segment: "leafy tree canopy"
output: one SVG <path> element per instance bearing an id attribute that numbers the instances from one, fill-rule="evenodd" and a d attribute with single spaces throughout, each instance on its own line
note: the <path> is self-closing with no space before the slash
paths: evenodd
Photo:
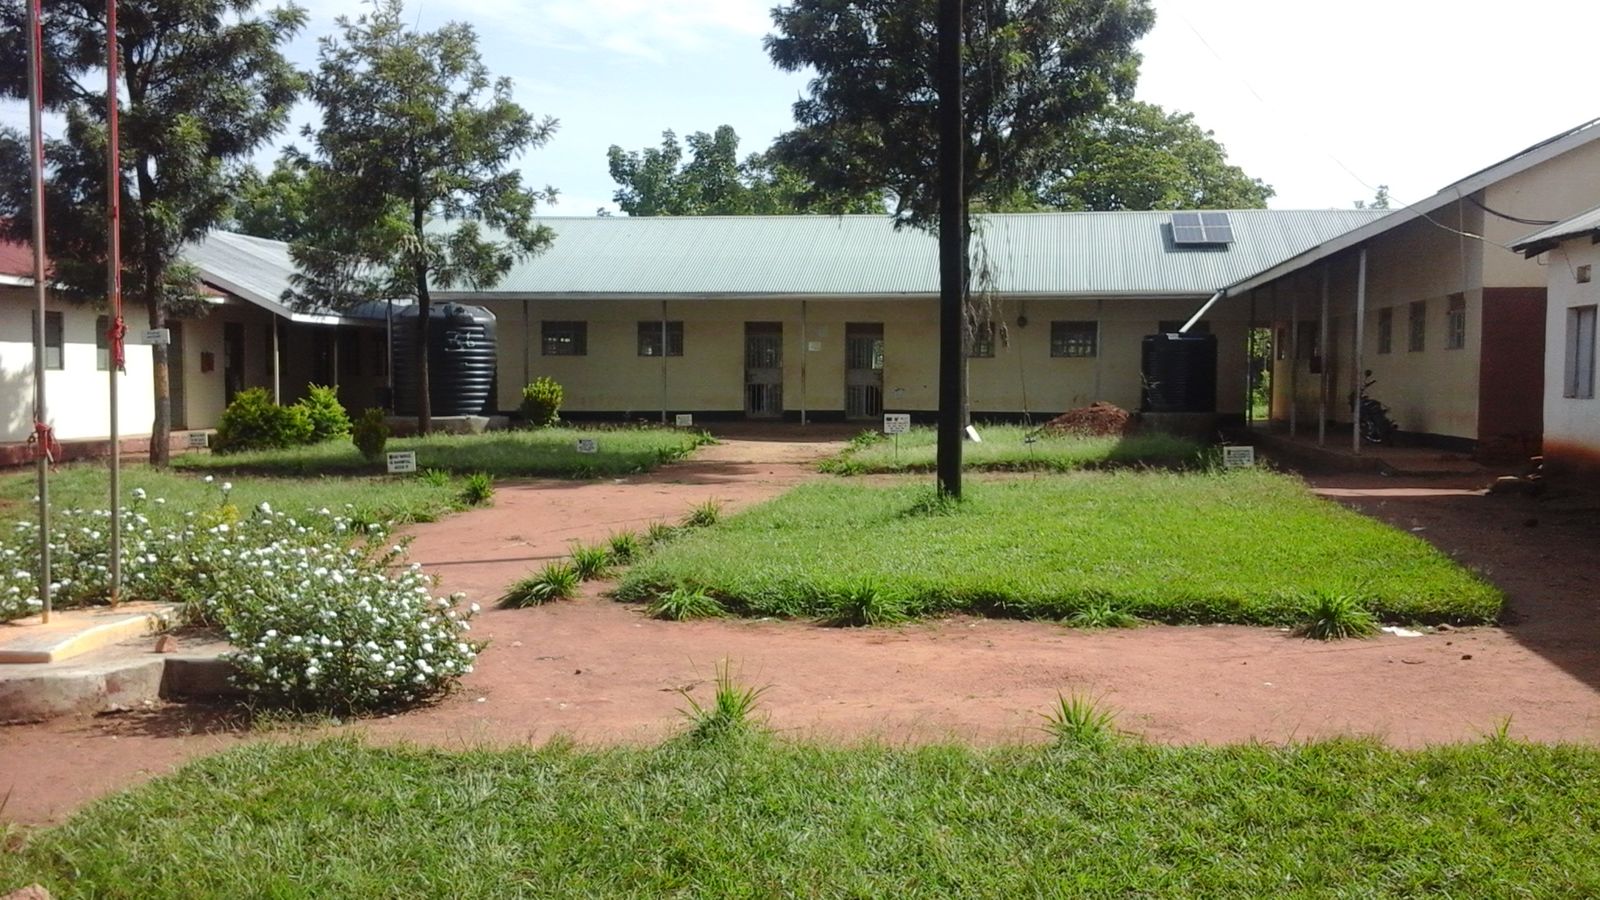
<path id="1" fill-rule="evenodd" d="M 1357 209 L 1387 210 L 1391 208 L 1391 197 L 1388 185 L 1379 185 L 1376 190 L 1374 198 L 1370 201 L 1356 200 L 1353 206 Z"/>
<path id="2" fill-rule="evenodd" d="M 152 328 L 164 325 L 169 314 L 194 312 L 198 300 L 193 270 L 178 261 L 182 248 L 217 224 L 226 214 L 232 181 L 228 168 L 257 150 L 283 127 L 303 82 L 278 49 L 305 24 L 305 11 L 291 5 L 254 16 L 255 0 L 123 0 L 118 4 L 121 83 L 120 128 L 123 285 L 126 297 L 146 306 Z M 71 296 L 101 301 L 105 296 L 107 119 L 105 99 L 105 4 L 84 0 L 45 0 L 42 10 L 46 106 L 66 118 L 65 136 L 47 142 L 47 246 L 53 261 L 52 282 Z M 0 219 L 10 239 L 31 240 L 32 218 L 27 137 L 13 129 L 0 130 Z M 27 97 L 27 0 L 0 0 L 0 95 Z M 170 422 L 165 348 L 157 347 L 153 353 L 157 418 L 153 426 L 152 461 L 164 464 Z"/>
<path id="3" fill-rule="evenodd" d="M 673 131 L 664 132 L 661 146 L 631 153 L 614 144 L 607 152 L 611 177 L 620 185 L 613 197 L 622 210 L 632 216 L 675 215 L 713 215 L 880 212 L 884 209 L 881 190 L 839 195 L 822 192 L 801 174 L 764 153 L 738 158 L 739 139 L 733 127 L 723 124 L 712 133 L 696 132 L 687 137 L 689 160 L 684 162 L 684 150 Z"/>
<path id="4" fill-rule="evenodd" d="M 411 297 L 418 303 L 419 427 L 426 432 L 430 424 L 426 339 L 432 288 L 490 288 L 520 259 L 548 247 L 555 235 L 533 219 L 539 201 L 552 201 L 556 190 L 526 188 L 512 161 L 525 150 L 545 145 L 558 127 L 554 118 L 535 119 L 512 99 L 510 78 L 492 79 L 478 53 L 475 33 L 469 24 L 453 23 L 426 34 L 406 29 L 399 0 L 381 0 L 373 11 L 356 19 L 339 18 L 339 34 L 321 39 L 318 68 L 311 78 L 310 94 L 323 111 L 321 128 L 306 130 L 313 154 L 299 159 L 316 199 L 302 236 L 291 244 L 291 255 L 301 270 L 287 299 L 303 304 L 341 306 L 372 299 Z"/>
<path id="5" fill-rule="evenodd" d="M 312 180 L 305 166 L 298 163 L 293 150 L 277 160 L 270 172 L 264 176 L 252 166 L 245 168 L 238 177 L 228 225 L 238 233 L 287 242 L 297 239 L 304 233 L 314 200 L 311 185 Z"/>
<path id="6" fill-rule="evenodd" d="M 1226 151 L 1210 132 L 1199 127 L 1190 113 L 1168 112 L 1156 105 L 1137 101 L 1125 101 L 1110 105 L 1103 113 L 1075 127 L 1063 146 L 1055 168 L 1044 176 L 1035 195 L 1039 206 L 1070 210 L 1229 209 L 1264 208 L 1274 189 L 1227 161 Z"/>
<path id="7" fill-rule="evenodd" d="M 776 159 L 804 174 L 823 193 L 890 192 L 899 219 L 929 229 L 937 222 L 937 92 L 935 78 L 937 0 L 793 0 L 773 10 L 775 29 L 764 41 L 770 56 L 783 71 L 815 71 L 807 95 L 793 105 L 797 127 L 777 140 L 773 149 Z M 1139 59 L 1133 44 L 1154 24 L 1148 0 L 969 0 L 965 7 L 965 109 L 968 139 L 964 179 L 971 204 L 1004 203 L 1028 194 L 1055 168 L 1078 123 L 1096 116 L 1109 100 L 1125 98 L 1132 92 Z"/>

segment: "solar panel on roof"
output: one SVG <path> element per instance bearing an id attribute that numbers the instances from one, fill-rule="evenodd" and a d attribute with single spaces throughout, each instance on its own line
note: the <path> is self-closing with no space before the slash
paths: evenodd
<path id="1" fill-rule="evenodd" d="M 1231 244 L 1235 240 L 1227 213 L 1219 212 L 1176 212 L 1172 214 L 1171 224 L 1174 244 L 1179 245 Z"/>

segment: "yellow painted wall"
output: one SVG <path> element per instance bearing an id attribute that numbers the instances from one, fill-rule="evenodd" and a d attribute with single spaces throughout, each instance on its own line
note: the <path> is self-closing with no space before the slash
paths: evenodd
<path id="1" fill-rule="evenodd" d="M 1478 437 L 1478 379 L 1481 341 L 1483 244 L 1419 219 L 1386 232 L 1368 243 L 1367 299 L 1363 346 L 1363 365 L 1377 382 L 1371 394 L 1390 407 L 1392 416 L 1403 430 L 1474 439 Z M 1327 406 L 1331 421 L 1350 422 L 1349 396 L 1354 386 L 1354 318 L 1358 268 L 1357 254 L 1351 250 L 1330 261 L 1330 324 Z M 1298 359 L 1292 374 L 1290 360 L 1275 360 L 1273 418 L 1286 423 L 1292 384 L 1299 426 L 1315 431 L 1323 376 L 1312 373 L 1310 359 Z M 1281 280 L 1258 293 L 1280 327 L 1286 327 L 1296 312 L 1301 321 L 1318 321 L 1321 299 L 1321 267 L 1315 266 Z M 1448 296 L 1463 293 L 1466 303 L 1466 341 L 1461 349 L 1445 349 Z M 1460 202 L 1433 214 L 1434 219 L 1460 231 L 1474 232 L 1483 226 L 1481 211 Z M 1425 350 L 1409 352 L 1409 305 L 1413 300 L 1426 302 Z M 1378 353 L 1380 309 L 1393 309 L 1393 352 Z"/>
<path id="2" fill-rule="evenodd" d="M 1594 141 L 1486 188 L 1482 199 L 1485 205 L 1500 212 L 1526 219 L 1558 221 L 1600 205 L 1600 141 Z M 1485 246 L 1485 287 L 1545 287 L 1545 273 L 1539 263 L 1504 248 L 1539 228 L 1493 216 L 1486 216 L 1482 232 L 1489 241 Z"/>
<path id="3" fill-rule="evenodd" d="M 563 384 L 568 410 L 654 416 L 665 405 L 668 411 L 743 411 L 744 329 L 746 322 L 782 322 L 784 338 L 784 406 L 791 414 L 800 411 L 802 383 L 806 410 L 836 414 L 844 409 L 846 325 L 853 323 L 882 323 L 885 341 L 884 408 L 921 411 L 937 409 L 937 302 L 928 298 L 883 300 L 704 299 L 667 301 L 666 318 L 684 322 L 684 357 L 640 357 L 637 352 L 637 323 L 662 318 L 660 301 L 596 299 L 590 300 L 528 301 L 526 319 L 521 299 L 482 302 L 497 315 L 500 360 L 499 408 L 515 409 L 523 383 L 547 375 Z M 1086 300 L 1004 298 L 994 317 L 1005 326 L 994 357 L 972 359 L 968 367 L 973 411 L 1053 413 L 1100 399 L 1133 409 L 1139 404 L 1140 338 L 1154 331 L 1159 321 L 1188 319 L 1201 301 L 1124 299 Z M 1238 415 L 1243 409 L 1245 308 L 1222 303 L 1210 317 L 1219 340 L 1219 410 Z M 1054 320 L 1099 320 L 1101 353 L 1094 359 L 1062 359 L 1049 356 L 1050 323 Z M 541 321 L 587 321 L 588 354 L 583 357 L 542 356 L 539 351 Z"/>

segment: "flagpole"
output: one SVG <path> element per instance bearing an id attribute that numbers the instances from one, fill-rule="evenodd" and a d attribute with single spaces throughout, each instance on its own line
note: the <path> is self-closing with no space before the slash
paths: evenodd
<path id="1" fill-rule="evenodd" d="M 29 59 L 29 103 L 31 150 L 33 261 L 33 276 L 36 295 L 36 326 L 34 336 L 34 438 L 36 442 L 37 483 L 40 563 L 38 571 L 42 621 L 48 624 L 52 609 L 48 481 L 52 435 L 47 416 L 45 376 L 46 362 L 46 285 L 42 117 L 43 65 L 42 31 L 40 0 L 29 0 L 28 13 Z"/>
<path id="2" fill-rule="evenodd" d="M 119 603 L 122 584 L 120 481 L 119 376 L 125 369 L 125 326 L 122 314 L 120 240 L 120 151 L 118 83 L 119 77 L 119 55 L 117 37 L 117 0 L 107 0 L 107 211 L 108 215 L 107 256 L 107 294 L 109 309 L 108 355 L 109 385 L 108 389 L 110 454 L 109 467 L 110 509 L 110 603 L 114 607 Z"/>

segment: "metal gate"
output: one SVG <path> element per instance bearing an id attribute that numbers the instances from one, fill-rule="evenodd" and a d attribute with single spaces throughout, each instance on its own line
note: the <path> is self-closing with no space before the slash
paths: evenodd
<path id="1" fill-rule="evenodd" d="M 745 414 L 751 418 L 775 418 L 783 415 L 782 323 L 747 322 L 745 328 Z"/>
<path id="2" fill-rule="evenodd" d="M 882 415 L 884 353 L 883 327 L 881 323 L 859 323 L 846 325 L 845 413 L 849 419 L 873 419 Z"/>

